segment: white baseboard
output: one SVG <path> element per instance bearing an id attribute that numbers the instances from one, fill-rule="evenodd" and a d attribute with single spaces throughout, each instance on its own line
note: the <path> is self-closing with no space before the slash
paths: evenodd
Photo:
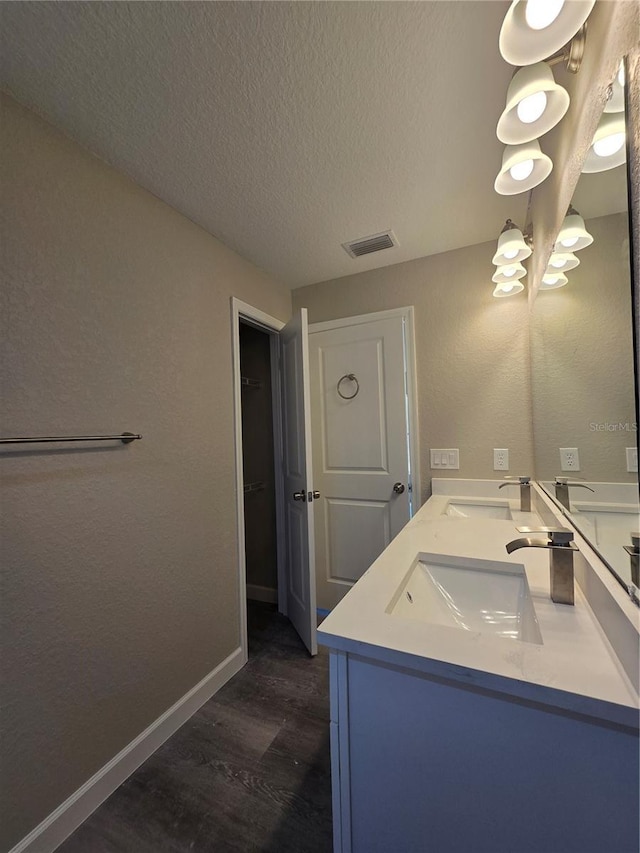
<path id="1" fill-rule="evenodd" d="M 8 853 L 51 853 L 121 784 L 242 667 L 246 661 L 241 648 L 237 648 L 223 661 L 86 782 L 14 847 Z"/>
<path id="2" fill-rule="evenodd" d="M 246 594 L 248 599 L 271 603 L 277 603 L 278 599 L 278 593 L 277 589 L 248 583 L 246 585 Z"/>

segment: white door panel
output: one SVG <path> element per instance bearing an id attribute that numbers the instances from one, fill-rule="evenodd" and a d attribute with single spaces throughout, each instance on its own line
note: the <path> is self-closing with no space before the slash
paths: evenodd
<path id="1" fill-rule="evenodd" d="M 370 470 L 387 473 L 387 452 L 384 392 L 383 342 L 379 337 L 357 343 L 340 344 L 333 346 L 320 345 L 320 386 L 324 389 L 321 401 L 322 449 L 322 462 L 324 471 L 333 473 Z M 357 391 L 358 402 L 343 399 L 336 391 L 336 377 L 341 378 L 350 374 L 357 376 L 358 385 L 348 379 L 342 381 L 341 390 L 349 396 Z M 354 443 L 350 438 L 357 434 L 360 439 Z M 361 430 L 364 422 L 367 426 L 366 431 Z"/>
<path id="2" fill-rule="evenodd" d="M 314 533 L 314 503 L 310 497 L 313 490 L 312 477 L 307 312 L 302 308 L 281 331 L 281 368 L 283 379 L 283 453 L 286 538 L 286 564 L 287 614 L 311 654 L 317 654 L 316 627 L 316 599 Z"/>
<path id="3" fill-rule="evenodd" d="M 315 506 L 317 582 L 318 606 L 331 610 L 410 518 L 409 467 L 404 318 L 400 315 L 377 320 L 373 314 L 370 321 L 357 317 L 355 324 L 317 331 L 311 330 L 310 343 L 314 481 L 322 496 Z M 355 375 L 356 381 L 345 379 L 339 384 L 342 393 L 353 398 L 344 400 L 337 389 L 340 378 Z M 401 483 L 405 488 L 402 494 L 394 492 L 394 483 Z"/>
<path id="4" fill-rule="evenodd" d="M 327 581 L 345 582 L 350 586 L 360 577 L 390 542 L 390 523 L 389 502 L 383 501 L 349 500 L 330 498 L 325 501 L 324 519 L 325 523 L 324 531 L 326 552 Z M 357 541 L 354 547 L 354 531 L 357 531 Z"/>

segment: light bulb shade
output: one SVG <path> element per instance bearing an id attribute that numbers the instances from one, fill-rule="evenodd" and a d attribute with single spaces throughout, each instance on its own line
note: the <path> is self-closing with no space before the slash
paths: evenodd
<path id="1" fill-rule="evenodd" d="M 493 258 L 492 263 L 497 266 L 509 265 L 511 263 L 515 264 L 529 257 L 532 252 L 531 248 L 527 245 L 520 229 L 514 227 L 502 232 L 499 237 L 497 245 L 497 250 Z"/>
<path id="2" fill-rule="evenodd" d="M 583 25 L 595 4 L 595 0 L 565 0 L 563 4 L 558 3 L 559 13 L 545 26 L 536 29 L 528 23 L 527 18 L 531 19 L 536 6 L 543 8 L 547 0 L 514 0 L 508 10 L 501 28 L 499 39 L 500 53 L 507 62 L 515 66 L 528 66 L 550 57 L 568 43 Z"/>
<path id="3" fill-rule="evenodd" d="M 583 219 L 578 212 L 573 211 L 566 216 L 560 229 L 554 248 L 554 253 L 565 253 L 568 251 L 572 253 L 587 247 L 593 243 L 593 238 L 586 229 Z"/>
<path id="4" fill-rule="evenodd" d="M 567 276 L 557 271 L 550 272 L 548 270 L 543 277 L 540 286 L 540 290 L 550 290 L 559 288 L 565 286 L 568 282 Z"/>
<path id="5" fill-rule="evenodd" d="M 538 185 L 548 177 L 553 167 L 551 159 L 541 151 L 538 141 L 534 140 L 529 142 L 517 145 L 506 145 L 503 155 L 502 166 L 494 184 L 494 188 L 500 195 L 513 195 L 527 191 Z M 521 169 L 523 166 L 525 177 L 521 180 L 514 178 L 514 171 Z M 527 172 L 528 164 L 532 164 L 531 169 Z"/>
<path id="6" fill-rule="evenodd" d="M 520 263 L 514 263 L 512 262 L 498 267 L 492 278 L 493 283 L 513 283 L 526 276 L 526 268 Z"/>
<path id="7" fill-rule="evenodd" d="M 593 138 L 592 142 L 585 159 L 582 171 L 586 173 L 599 172 L 614 168 L 624 163 L 626 159 L 625 118 L 624 113 L 603 113 Z"/>
<path id="8" fill-rule="evenodd" d="M 578 266 L 580 262 L 576 255 L 570 252 L 554 252 L 551 256 L 545 274 L 555 274 L 559 272 L 566 272 Z"/>
<path id="9" fill-rule="evenodd" d="M 514 145 L 527 142 L 536 139 L 553 128 L 561 120 L 568 110 L 570 98 L 566 90 L 555 82 L 551 68 L 543 61 L 519 69 L 512 79 L 507 92 L 506 106 L 497 124 L 497 137 L 502 143 Z M 534 98 L 541 93 L 546 100 L 542 113 L 532 121 L 523 121 L 519 114 L 527 103 L 526 99 Z M 540 110 L 530 113 L 535 116 Z"/>
<path id="10" fill-rule="evenodd" d="M 523 291 L 524 289 L 524 285 L 518 281 L 516 281 L 509 283 L 497 283 L 492 295 L 497 298 L 507 297 L 515 295 Z"/>

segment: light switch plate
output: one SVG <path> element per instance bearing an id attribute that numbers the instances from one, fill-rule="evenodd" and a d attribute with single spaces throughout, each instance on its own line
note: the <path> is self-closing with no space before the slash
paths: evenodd
<path id="1" fill-rule="evenodd" d="M 638 451 L 637 447 L 627 447 L 626 450 L 626 456 L 627 472 L 632 473 L 638 473 Z"/>
<path id="2" fill-rule="evenodd" d="M 441 448 L 439 449 L 430 449 L 430 465 L 432 469 L 459 469 L 459 448 Z"/>
<path id="3" fill-rule="evenodd" d="M 509 470 L 509 450 L 505 448 L 494 448 L 494 463 L 493 467 L 495 471 L 504 470 Z"/>
<path id="4" fill-rule="evenodd" d="M 580 471 L 580 466 L 578 448 L 560 448 L 561 471 Z"/>

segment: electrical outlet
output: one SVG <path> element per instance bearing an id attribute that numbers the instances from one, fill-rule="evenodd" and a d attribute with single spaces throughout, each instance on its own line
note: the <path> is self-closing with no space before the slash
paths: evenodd
<path id="1" fill-rule="evenodd" d="M 579 471 L 580 467 L 578 449 L 576 448 L 560 448 L 561 471 Z"/>
<path id="2" fill-rule="evenodd" d="M 430 449 L 430 467 L 433 469 L 459 469 L 459 449 L 455 448 L 447 449 Z"/>
<path id="3" fill-rule="evenodd" d="M 509 450 L 505 448 L 494 448 L 494 470 L 498 471 L 501 470 L 509 470 Z"/>
<path id="4" fill-rule="evenodd" d="M 626 458 L 627 472 L 634 473 L 638 473 L 638 451 L 637 447 L 627 447 L 626 450 Z"/>

